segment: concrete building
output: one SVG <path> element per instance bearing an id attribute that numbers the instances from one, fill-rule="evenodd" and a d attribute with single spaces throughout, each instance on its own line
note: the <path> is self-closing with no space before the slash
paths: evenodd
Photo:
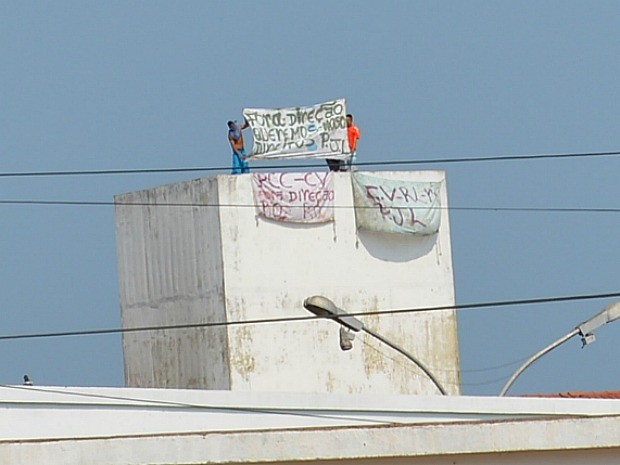
<path id="1" fill-rule="evenodd" d="M 398 396 L 262 393 L 162 389 L 66 388 L 2 386 L 1 391 L 0 464 L 91 465 L 176 465 L 260 463 L 271 464 L 315 463 L 320 464 L 480 464 L 617 464 L 620 460 L 620 403 L 616 400 L 586 399 L 494 398 L 448 396 Z"/>
<path id="2" fill-rule="evenodd" d="M 460 393 L 460 380 L 457 329 L 453 307 L 455 303 L 448 209 L 442 208 L 439 232 L 428 236 L 378 233 L 356 229 L 350 173 L 332 173 L 335 198 L 334 221 L 317 224 L 284 223 L 259 217 L 253 196 L 251 175 L 212 177 L 116 196 L 117 230 L 122 317 L 124 328 L 186 324 L 219 323 L 310 316 L 301 303 L 310 295 L 324 295 L 349 312 L 364 312 L 381 309 L 444 307 L 441 311 L 365 317 L 364 323 L 420 358 L 435 374 L 450 394 Z M 341 352 L 338 342 L 338 325 L 321 320 L 126 333 L 123 340 L 127 386 L 262 391 L 403 394 L 437 394 L 437 389 L 417 367 L 398 354 L 374 340 L 359 336 L 352 351 Z M 388 179 L 401 179 L 408 182 L 440 182 L 441 207 L 448 207 L 445 174 L 440 171 L 372 173 Z M 303 173 L 307 181 L 309 176 L 325 177 L 327 173 Z"/>

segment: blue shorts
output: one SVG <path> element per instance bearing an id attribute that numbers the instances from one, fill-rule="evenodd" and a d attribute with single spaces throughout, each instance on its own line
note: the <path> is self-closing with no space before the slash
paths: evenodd
<path id="1" fill-rule="evenodd" d="M 233 156 L 232 163 L 233 163 L 232 170 L 232 174 L 241 174 L 250 172 L 249 165 L 246 161 L 241 158 L 237 153 L 233 151 L 232 158 Z M 240 150 L 240 153 L 247 157 L 245 150 Z"/>

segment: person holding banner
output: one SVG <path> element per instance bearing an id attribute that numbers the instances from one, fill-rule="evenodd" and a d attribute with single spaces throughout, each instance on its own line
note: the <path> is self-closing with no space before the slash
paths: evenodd
<path id="1" fill-rule="evenodd" d="M 326 160 L 329 167 L 330 171 L 352 171 L 352 166 L 356 160 L 356 154 L 357 142 L 361 137 L 361 133 L 358 127 L 353 124 L 353 114 L 347 114 L 346 117 L 348 141 L 350 156 L 346 161 L 337 159 L 328 159 Z"/>
<path id="2" fill-rule="evenodd" d="M 358 127 L 353 124 L 353 114 L 347 114 L 346 116 L 349 147 L 352 156 L 348 159 L 347 164 L 349 170 L 353 170 L 352 165 L 354 165 L 356 161 L 356 154 L 357 142 L 361 137 L 361 133 Z"/>
<path id="3" fill-rule="evenodd" d="M 233 151 L 232 154 L 233 159 L 232 170 L 233 175 L 237 174 L 250 173 L 249 166 L 246 160 L 248 156 L 244 148 L 243 136 L 241 131 L 249 126 L 249 125 L 246 119 L 240 127 L 233 121 L 228 121 L 227 125 L 229 129 L 228 134 L 228 138 Z"/>

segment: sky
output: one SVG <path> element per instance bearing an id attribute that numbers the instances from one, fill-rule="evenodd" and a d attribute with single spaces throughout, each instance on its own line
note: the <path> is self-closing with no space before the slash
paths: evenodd
<path id="1" fill-rule="evenodd" d="M 243 108 L 272 108 L 308 105 L 343 97 L 362 132 L 357 161 L 372 162 L 620 151 L 619 95 L 620 3 L 613 1 L 316 1 L 311 2 L 127 1 L 0 2 L 0 173 L 204 167 L 221 167 L 227 173 L 231 162 L 225 121 L 241 118 Z M 579 209 L 618 208 L 620 156 L 585 157 L 456 163 L 429 162 L 413 168 L 445 170 L 451 207 L 487 207 L 491 210 L 452 209 L 450 215 L 457 304 L 587 295 L 620 292 L 618 280 L 620 212 L 505 211 L 500 208 Z M 13 205 L 8 200 L 112 201 L 113 195 L 204 176 L 210 173 L 184 173 L 0 177 L 0 336 L 121 327 L 113 206 Z M 613 302 L 610 298 L 458 310 L 463 394 L 495 396 L 522 361 Z M 19 384 L 25 372 L 39 385 L 123 386 L 122 339 L 117 335 L 0 340 L 0 384 Z M 612 390 L 620 388 L 620 374 L 612 355 L 620 338 L 620 324 L 599 329 L 596 343 L 583 348 L 575 337 L 529 368 L 510 390 L 514 394 Z"/>

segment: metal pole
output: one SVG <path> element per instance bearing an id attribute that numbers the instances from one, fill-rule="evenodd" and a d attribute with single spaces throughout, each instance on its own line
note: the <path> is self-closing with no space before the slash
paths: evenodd
<path id="1" fill-rule="evenodd" d="M 503 388 L 499 395 L 500 396 L 504 396 L 511 386 L 521 373 L 531 365 L 538 359 L 544 355 L 581 332 L 578 327 L 572 331 L 549 345 L 534 355 L 529 359 L 514 373 L 510 379 Z"/>
<path id="2" fill-rule="evenodd" d="M 443 396 L 448 394 L 439 382 L 425 365 L 411 354 L 396 344 L 386 339 L 382 336 L 366 327 L 364 325 L 361 329 L 368 334 L 382 342 L 400 353 L 414 363 L 428 376 L 438 389 Z"/>
<path id="3" fill-rule="evenodd" d="M 438 389 L 442 395 L 447 395 L 446 391 L 426 366 L 411 354 L 401 347 L 368 328 L 359 320 L 338 307 L 327 297 L 317 295 L 306 298 L 303 304 L 306 309 L 312 313 L 320 317 L 331 319 L 339 323 L 356 332 L 363 331 L 400 353 L 415 364 L 428 376 Z"/>

